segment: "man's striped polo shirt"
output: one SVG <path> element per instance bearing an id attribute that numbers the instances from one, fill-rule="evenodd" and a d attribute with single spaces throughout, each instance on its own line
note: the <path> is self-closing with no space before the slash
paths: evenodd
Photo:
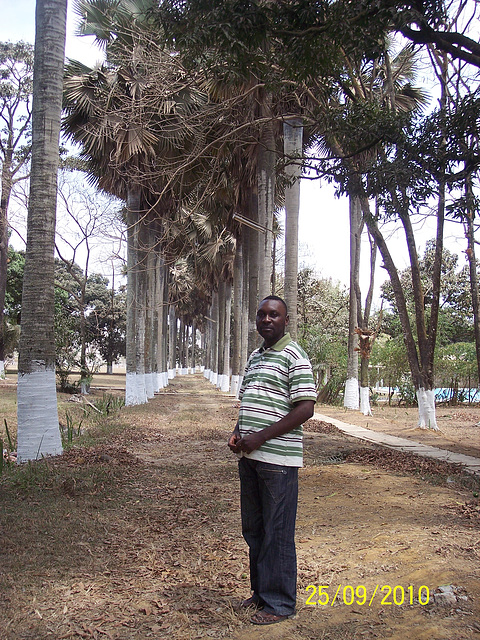
<path id="1" fill-rule="evenodd" d="M 316 391 L 310 362 L 305 352 L 298 344 L 291 340 L 290 334 L 286 333 L 276 344 L 269 348 L 261 347 L 253 352 L 248 360 L 239 396 L 241 401 L 239 416 L 239 429 L 242 437 L 260 430 L 276 422 L 289 413 L 297 402 L 303 400 L 316 400 Z M 303 466 L 303 425 L 279 437 L 267 441 L 259 448 L 249 454 L 242 454 L 249 458 L 278 465 L 299 467 Z"/>

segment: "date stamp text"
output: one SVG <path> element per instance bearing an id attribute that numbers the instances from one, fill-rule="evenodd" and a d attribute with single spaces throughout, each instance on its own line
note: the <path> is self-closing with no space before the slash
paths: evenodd
<path id="1" fill-rule="evenodd" d="M 339 585 L 336 589 L 328 585 L 308 585 L 306 589 L 308 596 L 305 604 L 311 606 L 332 606 L 336 603 L 349 606 L 355 604 L 361 606 L 366 605 L 371 606 L 376 599 L 383 606 L 398 606 L 412 604 L 428 605 L 430 598 L 430 591 L 426 585 L 422 585 L 417 588 L 411 585 L 406 587 L 399 585 L 394 586 L 377 584 L 373 589 L 369 590 L 363 585 L 354 586 L 350 585 Z"/>

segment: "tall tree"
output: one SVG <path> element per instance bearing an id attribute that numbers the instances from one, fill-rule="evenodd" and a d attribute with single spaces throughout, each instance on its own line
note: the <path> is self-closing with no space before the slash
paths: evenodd
<path id="1" fill-rule="evenodd" d="M 27 242 L 22 301 L 22 328 L 19 354 L 18 379 L 18 462 L 37 458 L 44 455 L 61 453 L 62 449 L 58 418 L 55 378 L 54 313 L 54 240 L 55 230 L 60 123 L 62 99 L 66 25 L 67 0 L 37 0 L 32 115 L 32 159 L 27 230 Z"/>
<path id="2" fill-rule="evenodd" d="M 324 139 L 327 145 L 343 162 L 347 170 L 347 175 L 336 170 L 336 178 L 349 195 L 350 251 L 350 302 L 348 356 L 348 372 L 344 397 L 344 407 L 358 410 L 362 396 L 362 411 L 368 414 L 370 410 L 368 401 L 368 383 L 359 390 L 358 379 L 358 356 L 360 352 L 364 361 L 367 357 L 368 349 L 358 347 L 359 336 L 372 335 L 368 327 L 369 295 L 366 300 L 365 313 L 362 312 L 362 299 L 359 281 L 361 238 L 365 223 L 361 200 L 356 185 L 356 176 L 369 173 L 386 137 L 394 136 L 395 122 L 399 114 L 416 112 L 426 101 L 425 92 L 411 85 L 416 75 L 412 46 L 404 47 L 392 60 L 390 54 L 391 42 L 385 37 L 383 53 L 373 60 L 344 56 L 345 78 L 339 82 L 340 95 L 330 98 L 329 109 L 331 121 L 325 128 Z M 363 362 L 363 385 L 366 381 L 367 363 Z M 376 251 L 371 251 L 371 258 L 375 259 Z"/>

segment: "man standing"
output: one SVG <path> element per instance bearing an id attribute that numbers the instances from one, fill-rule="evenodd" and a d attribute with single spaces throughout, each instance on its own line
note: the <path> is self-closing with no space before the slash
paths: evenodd
<path id="1" fill-rule="evenodd" d="M 294 342 L 286 331 L 289 319 L 285 302 L 277 296 L 269 296 L 260 303 L 256 318 L 256 327 L 264 342 L 249 358 L 240 392 L 241 402 L 238 421 L 228 443 L 231 450 L 240 455 L 239 470 L 241 489 L 242 532 L 249 547 L 251 588 L 253 593 L 241 606 L 258 608 L 250 620 L 253 624 L 266 625 L 282 621 L 294 615 L 296 600 L 296 575 L 295 526 L 298 491 L 298 468 L 303 465 L 303 443 L 302 424 L 313 415 L 316 392 L 311 365 L 305 352 Z"/>

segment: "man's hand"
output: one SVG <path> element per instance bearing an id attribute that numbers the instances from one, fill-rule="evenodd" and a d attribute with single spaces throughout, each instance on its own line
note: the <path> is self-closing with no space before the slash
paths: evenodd
<path id="1" fill-rule="evenodd" d="M 238 448 L 238 443 L 241 439 L 240 432 L 239 433 L 238 422 L 228 441 L 228 445 L 231 450 L 235 453 L 239 453 L 240 450 Z"/>
<path id="2" fill-rule="evenodd" d="M 228 444 L 229 448 L 234 452 L 237 453 L 241 450 L 238 449 L 238 442 L 239 442 L 241 438 L 239 433 L 234 431 L 231 435 L 229 439 Z"/>
<path id="3" fill-rule="evenodd" d="M 262 446 L 266 441 L 265 435 L 262 430 L 258 432 L 247 435 L 237 441 L 237 450 L 238 452 L 242 451 L 248 454 L 252 452 Z"/>
<path id="4" fill-rule="evenodd" d="M 239 454 L 240 452 L 249 453 L 259 448 L 266 440 L 263 430 L 258 432 L 241 437 L 237 424 L 228 441 L 228 445 L 232 452 Z"/>

